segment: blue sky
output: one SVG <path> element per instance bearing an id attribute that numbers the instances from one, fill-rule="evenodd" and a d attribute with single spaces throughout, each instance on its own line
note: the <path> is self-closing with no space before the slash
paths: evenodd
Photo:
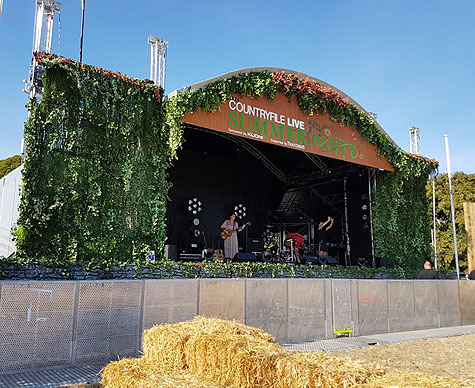
<path id="1" fill-rule="evenodd" d="M 166 88 L 168 92 L 236 69 L 259 66 L 282 67 L 306 73 L 329 83 L 348 94 L 367 110 L 378 114 L 378 122 L 403 149 L 409 150 L 408 126 L 414 125 L 421 129 L 421 151 L 423 155 L 440 160 L 440 172 L 447 172 L 443 134 L 449 134 L 452 171 L 475 172 L 475 82 L 474 72 L 475 54 L 475 1 L 406 0 L 394 1 L 377 0 L 307 1 L 154 1 L 86 0 L 86 11 L 83 62 L 124 73 L 132 77 L 147 78 L 147 37 L 151 34 L 169 40 Z M 27 78 L 32 46 L 34 10 L 34 0 L 5 0 L 0 24 L 0 159 L 19 153 L 26 112 L 27 95 L 21 91 L 23 79 Z M 81 11 L 81 0 L 63 0 L 61 15 L 61 55 L 78 60 Z M 58 53 L 57 18 L 52 52 Z"/>

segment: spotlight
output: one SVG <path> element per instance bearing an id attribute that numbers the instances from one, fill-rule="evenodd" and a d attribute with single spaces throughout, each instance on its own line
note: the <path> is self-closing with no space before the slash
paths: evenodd
<path id="1" fill-rule="evenodd" d="M 241 219 L 247 216 L 246 210 L 247 208 L 241 203 L 235 206 L 234 207 L 235 213 L 238 218 Z"/>
<path id="2" fill-rule="evenodd" d="M 364 203 L 361 207 L 361 208 L 363 211 L 367 210 L 367 205 L 365 204 Z"/>
<path id="3" fill-rule="evenodd" d="M 203 210 L 202 206 L 202 202 L 195 197 L 193 198 L 188 200 L 188 209 L 191 213 L 195 215 L 199 213 Z"/>
<path id="4" fill-rule="evenodd" d="M 193 224 L 196 226 L 198 226 L 200 224 L 200 220 L 198 218 L 194 218 L 193 220 Z"/>
<path id="5" fill-rule="evenodd" d="M 362 219 L 366 221 L 368 218 L 368 217 L 365 213 L 362 217 Z"/>
<path id="6" fill-rule="evenodd" d="M 193 233 L 195 237 L 196 237 L 200 236 L 201 232 L 199 231 L 201 230 L 195 229 Z"/>

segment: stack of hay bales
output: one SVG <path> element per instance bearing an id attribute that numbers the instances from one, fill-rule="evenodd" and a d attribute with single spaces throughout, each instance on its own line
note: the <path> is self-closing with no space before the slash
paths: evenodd
<path id="1" fill-rule="evenodd" d="M 337 358 L 326 353 L 289 351 L 274 343 L 272 337 L 262 330 L 237 323 L 211 318 L 197 317 L 193 320 L 174 324 L 158 325 L 144 332 L 143 339 L 143 357 L 136 359 L 124 359 L 108 364 L 103 371 L 103 380 L 104 388 L 145 388 L 166 387 L 181 388 L 189 387 L 200 388 L 283 388 L 372 387 L 394 386 L 385 377 L 386 372 L 380 368 L 343 358 Z M 392 374 L 399 387 L 411 387 L 410 382 L 414 380 L 414 376 L 408 376 L 407 385 L 403 385 L 404 381 L 402 374 Z M 433 385 L 441 380 L 431 376 L 426 376 L 432 386 L 443 387 L 451 385 Z"/>

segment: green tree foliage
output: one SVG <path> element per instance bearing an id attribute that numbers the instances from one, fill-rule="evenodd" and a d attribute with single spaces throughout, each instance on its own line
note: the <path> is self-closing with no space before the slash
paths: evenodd
<path id="1" fill-rule="evenodd" d="M 437 249 L 440 262 L 447 268 L 455 268 L 454 253 L 454 247 L 448 178 L 448 174 L 442 174 L 436 178 L 435 183 L 436 225 Z M 454 191 L 453 199 L 454 203 L 457 244 L 460 270 L 464 271 L 468 268 L 467 257 L 467 243 L 463 205 L 464 202 L 475 202 L 475 174 L 466 174 L 462 172 L 455 172 L 452 177 L 452 187 Z M 427 198 L 430 203 L 429 208 L 430 225 L 433 225 L 432 219 L 433 199 L 433 188 L 432 181 L 428 181 L 426 188 Z"/>
<path id="2" fill-rule="evenodd" d="M 0 179 L 2 178 L 15 169 L 21 164 L 21 156 L 19 155 L 15 155 L 6 159 L 0 160 Z"/>
<path id="3" fill-rule="evenodd" d="M 19 228 L 23 237 L 18 242 L 19 258 L 57 265 L 78 261 L 87 262 L 95 268 L 134 262 L 140 263 L 148 249 L 162 250 L 165 239 L 165 212 L 169 185 L 165 177 L 171 154 L 168 138 L 163 126 L 162 91 L 155 86 L 114 73 L 55 57 L 39 58 L 47 68 L 43 81 L 44 91 L 41 103 L 31 102 L 31 115 L 25 127 L 25 138 L 27 153 L 23 173 L 24 187 L 20 209 Z"/>

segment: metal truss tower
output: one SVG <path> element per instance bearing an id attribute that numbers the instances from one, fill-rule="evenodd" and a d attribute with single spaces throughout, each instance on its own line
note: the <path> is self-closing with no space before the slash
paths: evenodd
<path id="1" fill-rule="evenodd" d="M 166 61 L 168 43 L 169 42 L 151 35 L 148 37 L 148 42 L 150 46 L 150 79 L 157 85 L 161 87 L 165 90 Z"/>
<path id="2" fill-rule="evenodd" d="M 410 128 L 409 126 L 410 144 L 410 152 L 414 154 L 419 155 L 420 153 L 420 132 L 419 128 L 412 126 Z"/>
<path id="3" fill-rule="evenodd" d="M 35 12 L 34 32 L 33 41 L 33 53 L 38 52 L 51 53 L 53 30 L 54 16 L 56 12 L 59 14 L 61 6 L 60 2 L 52 0 L 35 0 L 36 7 Z M 38 64 L 34 56 L 33 55 L 31 63 L 28 80 L 25 83 L 24 91 L 30 94 L 30 98 L 42 93 L 42 82 L 41 82 L 44 71 L 44 67 Z"/>

